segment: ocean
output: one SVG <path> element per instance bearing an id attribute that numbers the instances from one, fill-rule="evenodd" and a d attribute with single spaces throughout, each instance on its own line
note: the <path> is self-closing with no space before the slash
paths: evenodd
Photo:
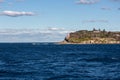
<path id="1" fill-rule="evenodd" d="M 44 43 L 0 43 L 0 80 L 120 80 L 120 44 L 64 44 Z"/>

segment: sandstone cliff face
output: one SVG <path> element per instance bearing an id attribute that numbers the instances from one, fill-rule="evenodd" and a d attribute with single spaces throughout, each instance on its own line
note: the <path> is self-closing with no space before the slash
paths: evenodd
<path id="1" fill-rule="evenodd" d="M 84 30 L 79 30 L 81 31 L 77 31 L 73 33 L 70 33 L 65 37 L 64 42 L 67 43 L 78 43 L 87 44 L 85 43 L 90 44 L 95 44 L 93 43 L 98 44 L 96 43 L 101 44 L 108 44 L 106 43 L 110 44 L 108 43 L 114 44 L 115 43 L 119 44 L 120 42 L 120 32 L 108 32 L 104 30 L 103 31 L 97 30 L 90 31 Z"/>

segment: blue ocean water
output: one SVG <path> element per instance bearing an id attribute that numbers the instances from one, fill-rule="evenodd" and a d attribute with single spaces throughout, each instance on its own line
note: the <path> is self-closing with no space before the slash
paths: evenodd
<path id="1" fill-rule="evenodd" d="M 0 80 L 120 80 L 120 45 L 118 44 L 111 44 L 107 45 L 103 44 L 84 44 L 86 45 L 79 44 L 69 45 L 71 44 L 63 45 L 56 44 L 50 43 L 35 43 L 37 44 L 29 43 L 1 43 L 0 46 Z"/>

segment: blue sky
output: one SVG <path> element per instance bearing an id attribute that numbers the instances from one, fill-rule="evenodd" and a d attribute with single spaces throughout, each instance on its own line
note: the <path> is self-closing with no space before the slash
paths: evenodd
<path id="1" fill-rule="evenodd" d="M 120 0 L 0 0 L 0 41 L 3 42 L 5 41 L 8 42 L 14 41 L 12 42 L 18 41 L 20 42 L 27 41 L 25 42 L 30 41 L 32 42 L 36 41 L 40 42 L 45 41 L 59 41 L 63 39 L 66 34 L 72 31 L 80 30 L 85 29 L 92 30 L 90 29 L 95 28 L 100 29 L 98 28 L 109 30 L 120 31 Z M 49 34 L 49 35 L 45 33 L 46 31 L 52 33 L 52 35 Z M 27 36 L 31 35 L 32 34 L 31 38 Z M 45 35 L 41 35 L 41 33 L 43 34 Z M 43 38 L 43 36 L 45 37 L 47 38 Z M 51 36 L 53 37 L 51 40 Z M 41 36 L 37 35 L 40 34 Z M 27 34 L 24 33 L 26 32 Z M 9 40 L 8 38 L 9 35 Z M 34 35 L 33 33 L 34 31 Z"/>

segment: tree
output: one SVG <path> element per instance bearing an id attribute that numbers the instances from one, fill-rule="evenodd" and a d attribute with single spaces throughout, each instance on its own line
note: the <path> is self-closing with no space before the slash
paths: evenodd
<path id="1" fill-rule="evenodd" d="M 93 27 L 93 31 L 96 31 L 95 27 L 94 29 Z"/>
<path id="2" fill-rule="evenodd" d="M 103 28 L 103 32 L 106 32 L 105 28 L 104 30 Z"/>

